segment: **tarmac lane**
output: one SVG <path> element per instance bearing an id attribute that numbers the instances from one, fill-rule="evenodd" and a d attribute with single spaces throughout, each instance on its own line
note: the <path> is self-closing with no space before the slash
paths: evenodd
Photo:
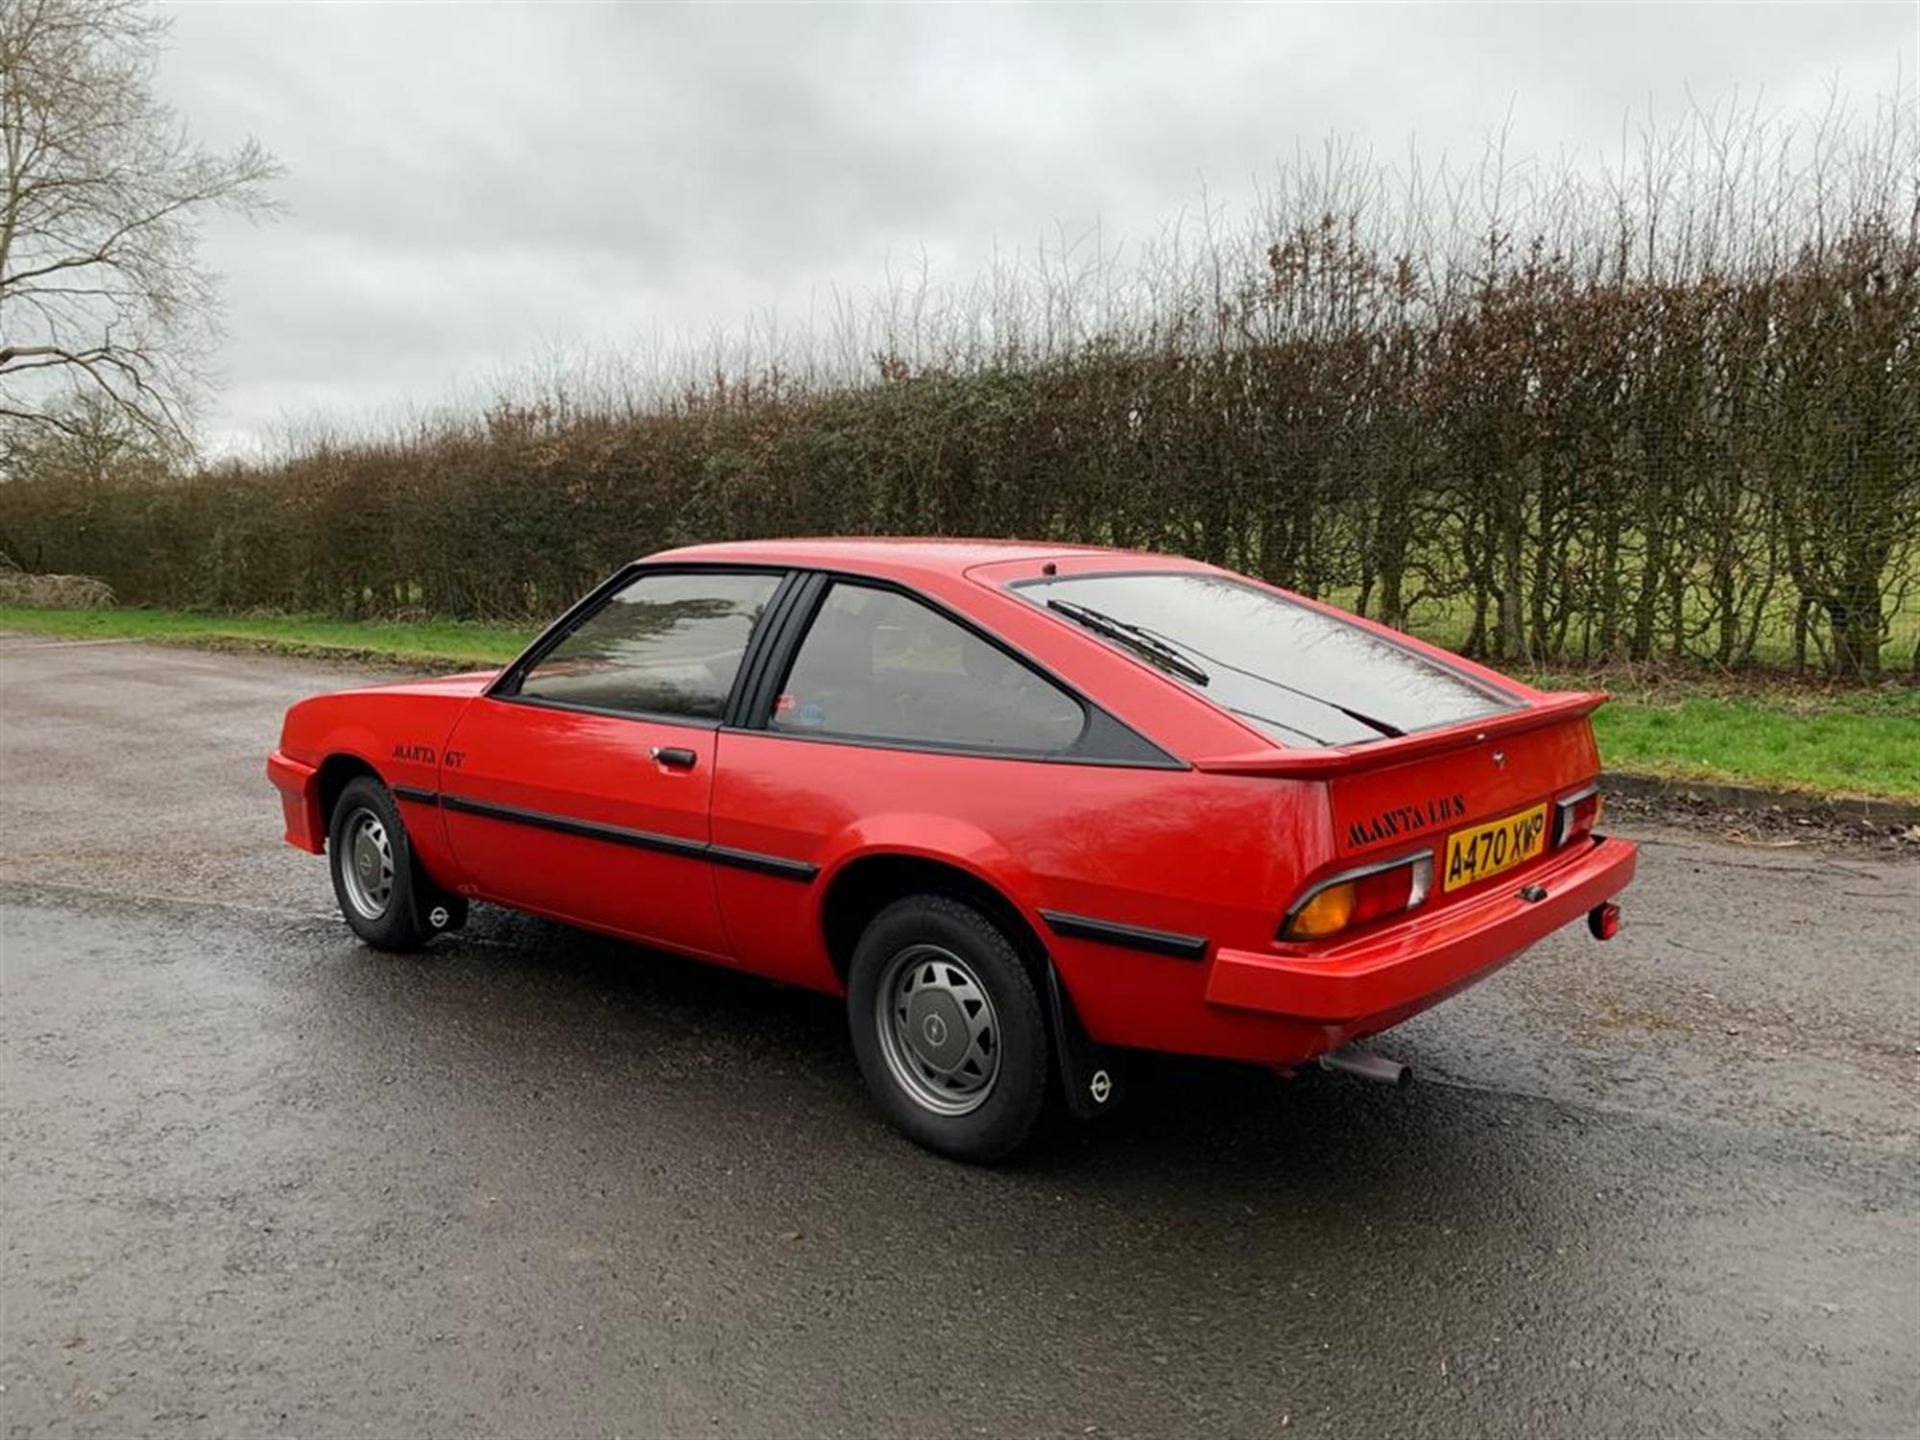
<path id="1" fill-rule="evenodd" d="M 1422 1077 L 1403 1092 L 1317 1071 L 1290 1080 L 1238 1067 L 1152 1062 L 1121 1112 L 1000 1171 L 950 1165 L 894 1137 L 864 1100 L 837 1003 L 489 908 L 416 959 L 361 948 L 335 915 L 323 864 L 284 846 L 261 764 L 291 699 L 351 681 L 340 670 L 261 657 L 0 638 L 0 1431 L 9 1436 L 276 1434 L 1910 1435 L 1920 1414 L 1920 1054 L 1920 864 L 1822 849 L 1732 847 L 1650 827 L 1621 938 L 1598 946 L 1576 926 L 1379 1043 Z"/>

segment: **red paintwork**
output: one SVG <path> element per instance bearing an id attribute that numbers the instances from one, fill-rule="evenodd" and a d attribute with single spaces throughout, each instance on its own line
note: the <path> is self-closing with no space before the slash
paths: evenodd
<path id="1" fill-rule="evenodd" d="M 476 800 L 706 842 L 716 740 L 713 730 L 512 704 L 482 697 L 467 708 L 446 743 L 459 754 L 460 765 L 434 786 Z M 464 888 L 483 898 L 649 941 L 702 958 L 721 959 L 729 953 L 708 861 L 517 826 L 463 812 L 439 812 Z M 692 747 L 699 759 L 690 771 L 671 770 L 650 757 L 651 746 Z M 435 814 L 432 807 L 411 806 L 412 813 Z"/>
<path id="2" fill-rule="evenodd" d="M 1604 697 L 1549 695 L 1411 642 L 1525 700 L 1527 709 L 1489 721 L 1338 750 L 1280 748 L 1152 667 L 1004 589 L 1053 563 L 1061 575 L 1115 569 L 1210 570 L 1194 560 L 1069 547 L 962 541 L 816 540 L 691 547 L 655 559 L 769 564 L 890 578 L 966 615 L 1187 764 L 1179 770 L 1068 765 L 846 745 L 811 737 L 601 716 L 514 704 L 483 694 L 494 672 L 321 696 L 292 707 L 268 774 L 283 796 L 289 842 L 318 853 L 324 842 L 322 765 L 347 759 L 376 771 L 386 783 L 810 863 L 820 868 L 810 883 L 402 800 L 419 862 L 442 887 L 826 991 L 842 989 L 822 928 L 826 898 L 849 865 L 872 856 L 919 856 L 965 872 L 1000 893 L 1043 942 L 1090 1037 L 1105 1043 L 1290 1065 L 1392 1024 L 1446 997 L 1623 889 L 1634 873 L 1635 847 L 1621 840 L 1584 841 L 1451 895 L 1438 891 L 1414 913 L 1323 943 L 1276 943 L 1277 921 L 1308 883 L 1359 862 L 1430 848 L 1442 873 L 1445 833 L 1580 790 L 1599 772 L 1588 712 Z M 1200 963 L 1052 933 L 1042 910 L 1208 939 Z M 1383 839 L 1354 833 L 1360 820 L 1451 794 L 1464 797 L 1465 813 Z M 668 769 L 649 757 L 654 744 L 695 749 L 692 770 Z M 1519 899 L 1521 885 L 1545 886 L 1546 901 Z"/>

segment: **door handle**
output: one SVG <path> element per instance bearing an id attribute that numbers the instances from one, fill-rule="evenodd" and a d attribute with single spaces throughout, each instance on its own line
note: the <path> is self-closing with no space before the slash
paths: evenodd
<path id="1" fill-rule="evenodd" d="M 650 748 L 650 756 L 661 765 L 677 769 L 692 769 L 697 761 L 697 752 L 691 748 L 654 746 Z"/>

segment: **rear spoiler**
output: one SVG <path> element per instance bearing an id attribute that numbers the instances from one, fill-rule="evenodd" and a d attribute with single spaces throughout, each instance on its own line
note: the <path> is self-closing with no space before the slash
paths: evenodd
<path id="1" fill-rule="evenodd" d="M 1321 778 L 1364 771 L 1461 748 L 1493 738 L 1527 731 L 1591 713 L 1607 700 L 1605 692 L 1566 692 L 1546 695 L 1518 710 L 1465 723 L 1353 746 L 1312 749 L 1272 748 L 1237 754 L 1191 759 L 1192 768 L 1203 772 L 1239 775 Z"/>

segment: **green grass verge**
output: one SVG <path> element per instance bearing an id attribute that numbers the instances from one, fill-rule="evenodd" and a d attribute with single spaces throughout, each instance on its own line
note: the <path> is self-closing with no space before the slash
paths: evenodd
<path id="1" fill-rule="evenodd" d="M 485 667 L 503 664 L 523 649 L 533 632 L 526 628 L 447 621 L 396 622 L 355 622 L 299 617 L 238 617 L 147 609 L 68 611 L 0 607 L 0 629 L 23 630 L 75 639 L 126 639 L 227 649 L 251 649 L 318 658 L 367 660 L 425 667 Z"/>
<path id="2" fill-rule="evenodd" d="M 1609 688 L 1616 698 L 1594 717 L 1601 750 L 1609 769 L 1675 779 L 1742 784 L 1764 788 L 1920 801 L 1920 689 L 1911 686 L 1847 691 L 1817 689 L 1789 682 L 1736 684 L 1696 678 L 1657 681 L 1548 674 L 1529 678 L 1545 686 Z M 23 630 L 75 639 L 128 639 L 229 649 L 256 649 L 310 657 L 358 660 L 430 669 L 492 666 L 512 658 L 532 635 L 528 628 L 448 622 L 351 622 L 293 617 L 234 617 L 139 609 L 83 612 L 0 608 L 0 630 Z"/>
<path id="3" fill-rule="evenodd" d="M 1737 693 L 1718 692 L 1711 682 L 1682 682 L 1643 692 L 1617 687 L 1614 699 L 1593 716 L 1604 764 L 1610 769 L 1680 780 L 1699 780 L 1823 794 L 1920 801 L 1920 691 L 1912 687 L 1854 691 L 1808 691 L 1752 689 Z"/>

